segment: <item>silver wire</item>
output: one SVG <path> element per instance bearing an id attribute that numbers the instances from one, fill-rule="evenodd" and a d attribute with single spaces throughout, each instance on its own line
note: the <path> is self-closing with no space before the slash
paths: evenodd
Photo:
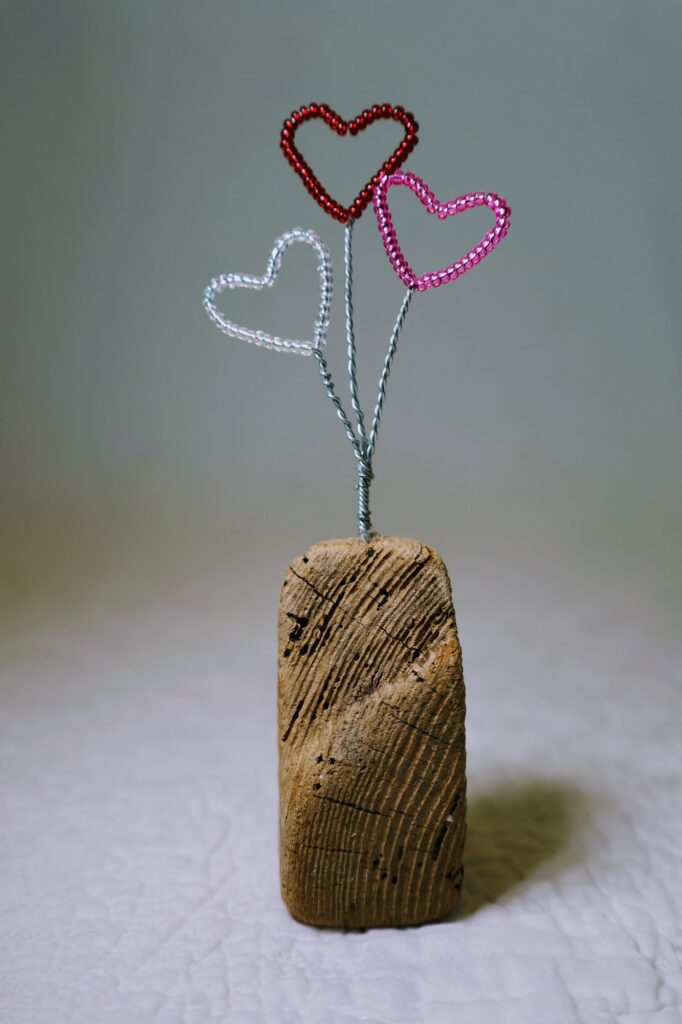
<path id="1" fill-rule="evenodd" d="M 348 373 L 352 407 L 354 411 L 358 427 L 359 436 L 364 450 L 367 445 L 367 438 L 363 414 L 359 400 L 357 378 L 356 353 L 353 319 L 352 288 L 353 280 L 352 247 L 353 219 L 349 219 L 345 224 L 344 235 L 344 259 L 345 281 L 344 290 L 346 331 L 348 355 Z"/>
<path id="2" fill-rule="evenodd" d="M 371 460 L 364 459 L 358 462 L 358 480 L 356 487 L 358 494 L 358 508 L 357 512 L 358 526 L 358 537 L 365 542 L 369 542 L 373 534 L 369 501 L 369 495 L 370 485 L 374 475 Z"/>
<path id="3" fill-rule="evenodd" d="M 335 389 L 332 377 L 325 358 L 320 349 L 314 349 L 313 353 L 318 362 L 323 385 L 328 396 L 336 408 L 337 414 L 343 425 L 347 436 L 352 446 L 357 465 L 358 481 L 354 488 L 358 491 L 358 509 L 357 514 L 358 528 L 358 535 L 361 540 L 369 542 L 372 533 L 369 503 L 369 488 L 373 475 L 371 463 L 365 456 L 365 446 L 362 440 L 357 437 L 352 424 Z"/>
<path id="4" fill-rule="evenodd" d="M 351 422 L 343 407 L 340 399 L 335 390 L 334 383 L 325 358 L 320 349 L 313 349 L 313 354 L 317 359 L 323 384 L 327 394 L 337 410 L 337 414 L 343 425 L 347 436 L 353 447 L 355 457 L 361 462 L 364 458 L 364 451 L 356 436 Z"/>
<path id="5" fill-rule="evenodd" d="M 344 240 L 345 300 L 345 321 L 348 357 L 348 374 L 352 408 L 357 424 L 357 433 L 337 393 L 323 352 L 329 323 L 332 288 L 332 267 L 328 250 L 315 233 L 297 228 L 285 233 L 275 241 L 264 275 L 259 276 L 240 273 L 222 274 L 212 280 L 204 291 L 203 302 L 205 310 L 218 329 L 229 336 L 274 350 L 315 356 L 326 393 L 334 405 L 353 449 L 358 476 L 355 488 L 358 492 L 357 531 L 360 539 L 368 543 L 373 535 L 369 500 L 370 486 L 374 475 L 373 460 L 388 380 L 400 333 L 411 302 L 413 287 L 409 287 L 401 305 L 391 336 L 379 383 L 379 387 L 370 433 L 368 438 L 363 411 L 359 402 L 352 295 L 353 279 L 352 245 L 353 221 L 349 219 L 345 226 Z M 320 296 L 318 314 L 313 330 L 313 339 L 309 341 L 286 339 L 233 323 L 218 309 L 215 300 L 225 289 L 246 288 L 258 290 L 274 284 L 287 249 L 296 242 L 308 243 L 317 253 L 320 282 Z"/>
<path id="6" fill-rule="evenodd" d="M 392 333 L 380 380 L 377 400 L 373 416 L 369 440 L 365 448 L 365 456 L 371 461 L 374 453 L 386 392 L 386 388 L 397 346 L 399 336 L 408 312 L 414 291 L 411 285 L 407 290 L 402 302 Z"/>
<path id="7" fill-rule="evenodd" d="M 357 433 L 337 393 L 326 361 L 320 349 L 316 347 L 312 350 L 317 359 L 324 388 L 335 407 L 353 449 L 357 467 L 358 479 L 355 488 L 358 493 L 357 518 L 357 536 L 365 542 L 369 542 L 373 534 L 369 496 L 371 483 L 374 477 L 373 458 L 386 395 L 387 385 L 400 334 L 410 306 L 414 290 L 413 286 L 409 286 L 402 302 L 390 337 L 388 350 L 381 373 L 370 433 L 368 437 L 358 391 L 354 313 L 352 299 L 353 275 L 352 244 L 353 220 L 347 220 L 344 230 L 344 261 L 345 283 L 344 288 L 345 320 L 348 360 L 348 374 L 351 403 L 357 426 Z"/>

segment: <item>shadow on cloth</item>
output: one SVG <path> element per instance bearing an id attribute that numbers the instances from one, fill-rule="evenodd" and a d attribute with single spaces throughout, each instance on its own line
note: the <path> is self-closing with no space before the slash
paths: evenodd
<path id="1" fill-rule="evenodd" d="M 471 916 L 487 904 L 494 903 L 531 878 L 544 865 L 553 862 L 559 871 L 579 858 L 579 839 L 588 818 L 588 800 L 583 791 L 563 781 L 531 780 L 497 788 L 490 792 L 471 797 L 467 812 L 467 832 L 464 859 L 464 886 L 460 905 L 446 920 L 461 919 Z"/>

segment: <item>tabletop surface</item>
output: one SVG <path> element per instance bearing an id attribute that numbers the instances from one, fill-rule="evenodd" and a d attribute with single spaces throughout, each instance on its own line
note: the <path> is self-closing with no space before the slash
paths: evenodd
<path id="1" fill-rule="evenodd" d="M 480 551 L 447 552 L 463 649 L 467 695 L 469 821 L 463 901 L 457 915 L 423 927 L 356 932 L 313 929 L 292 921 L 280 899 L 278 883 L 275 633 L 277 589 L 292 549 L 227 554 L 219 545 L 165 547 L 75 536 L 11 544 L 5 561 L 0 706 L 0 857 L 0 1018 L 7 1024 L 77 1024 L 314 1022 L 379 1024 L 537 1022 L 545 1024 L 679 1024 L 682 1016 L 680 845 L 680 694 L 677 611 L 646 574 L 590 573 L 589 582 L 573 564 L 532 565 Z"/>

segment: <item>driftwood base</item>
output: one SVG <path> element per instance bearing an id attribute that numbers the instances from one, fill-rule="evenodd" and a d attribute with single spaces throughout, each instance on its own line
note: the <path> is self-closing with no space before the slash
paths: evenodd
<path id="1" fill-rule="evenodd" d="M 281 893 L 292 916 L 311 925 L 345 927 L 396 926 L 421 923 L 445 915 L 457 905 L 462 883 L 462 857 L 465 829 L 465 699 L 461 656 L 447 571 L 437 552 L 418 541 L 378 536 L 369 544 L 351 538 L 316 544 L 289 566 L 280 596 L 278 680 Z"/>

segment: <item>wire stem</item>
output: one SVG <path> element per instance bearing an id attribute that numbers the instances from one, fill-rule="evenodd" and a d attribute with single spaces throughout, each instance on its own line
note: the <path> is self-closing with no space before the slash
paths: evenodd
<path id="1" fill-rule="evenodd" d="M 345 282 L 344 288 L 345 318 L 348 358 L 348 374 L 352 408 L 357 426 L 357 433 L 337 394 L 327 363 L 320 349 L 312 349 L 317 360 L 324 388 L 335 407 L 352 447 L 357 467 L 358 478 L 355 488 L 358 493 L 357 522 L 357 532 L 359 539 L 368 543 L 373 535 L 369 497 L 373 475 L 373 458 L 386 394 L 387 384 L 397 347 L 398 339 L 409 309 L 414 289 L 409 287 L 402 301 L 390 338 L 388 350 L 381 373 L 370 433 L 368 438 L 363 412 L 359 401 L 352 296 L 353 277 L 352 248 L 353 221 L 349 220 L 345 225 L 344 236 L 344 260 Z"/>

